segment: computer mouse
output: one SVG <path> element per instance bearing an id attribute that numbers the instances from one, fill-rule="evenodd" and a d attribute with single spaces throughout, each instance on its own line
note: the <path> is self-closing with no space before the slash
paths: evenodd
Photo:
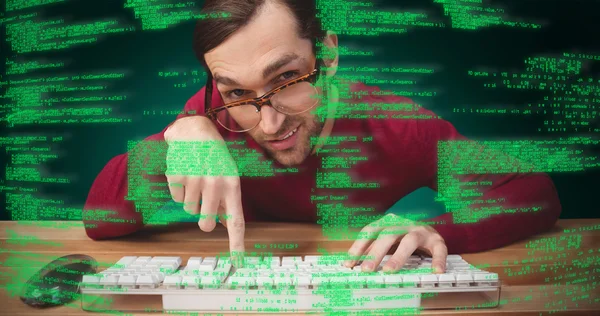
<path id="1" fill-rule="evenodd" d="M 86 255 L 78 254 L 74 254 L 61 257 L 49 263 L 32 276 L 23 287 L 20 299 L 26 304 L 33 307 L 41 308 L 62 305 L 79 298 L 80 292 L 80 282 L 82 281 L 83 275 L 96 273 L 97 263 L 95 259 Z"/>

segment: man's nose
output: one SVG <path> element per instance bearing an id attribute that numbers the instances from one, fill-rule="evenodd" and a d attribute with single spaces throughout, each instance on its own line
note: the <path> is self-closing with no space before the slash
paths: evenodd
<path id="1" fill-rule="evenodd" d="M 269 134 L 271 135 L 277 133 L 285 120 L 286 115 L 276 111 L 270 106 L 263 106 L 260 111 L 261 117 L 260 127 L 265 134 Z"/>

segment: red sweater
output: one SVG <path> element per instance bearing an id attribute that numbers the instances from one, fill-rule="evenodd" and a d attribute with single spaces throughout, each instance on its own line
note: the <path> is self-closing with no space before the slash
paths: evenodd
<path id="1" fill-rule="evenodd" d="M 341 141 L 338 146 L 327 145 L 322 149 L 341 149 L 338 153 L 321 153 L 309 156 L 296 172 L 278 173 L 270 177 L 241 177 L 243 207 L 246 221 L 279 221 L 325 223 L 333 219 L 350 221 L 365 220 L 384 212 L 404 196 L 424 186 L 438 191 L 438 168 L 437 145 L 439 140 L 466 140 L 450 123 L 421 107 L 417 107 L 417 113 L 408 111 L 404 114 L 429 115 L 434 119 L 391 118 L 396 112 L 386 111 L 379 114 L 388 114 L 390 118 L 336 118 L 331 136 L 356 136 L 356 141 Z M 492 185 L 475 186 L 484 194 L 478 200 L 500 200 L 495 205 L 508 209 L 537 207 L 535 211 L 497 212 L 471 223 L 455 223 L 451 212 L 427 221 L 445 238 L 449 253 L 478 252 L 503 246 L 549 229 L 554 225 L 561 212 L 561 206 L 552 180 L 544 173 L 461 176 L 460 181 L 491 181 Z M 95 179 L 84 207 L 84 220 L 88 237 L 97 240 L 126 235 L 141 229 L 145 220 L 132 201 L 125 198 L 128 193 L 128 154 L 124 153 L 111 159 Z M 344 108 L 359 103 L 363 105 L 414 103 L 405 97 L 383 94 L 379 88 L 357 83 L 350 86 L 351 93 L 340 93 L 353 96 L 351 101 L 342 99 Z M 360 188 L 329 188 L 317 187 L 316 176 L 328 172 L 338 172 L 343 175 L 345 170 L 353 183 L 379 183 L 378 187 Z M 323 169 L 323 157 L 362 156 L 350 169 Z M 204 113 L 204 87 L 185 104 L 184 113 Z M 261 148 L 244 133 L 230 133 L 216 124 L 226 140 L 241 136 L 251 148 L 262 154 Z M 106 220 L 99 220 L 85 215 L 91 210 L 109 210 Z M 214 89 L 212 101 L 213 108 L 223 104 L 218 91 Z M 469 205 L 473 213 L 484 212 L 479 208 L 490 208 L 490 204 Z M 165 128 L 160 133 L 150 136 L 146 140 L 164 141 Z M 324 204 L 340 204 L 349 209 L 327 208 Z M 311 196 L 328 197 L 325 201 L 311 201 Z M 152 176 L 159 181 L 166 182 L 166 176 Z M 354 153 L 342 152 L 344 148 L 359 151 Z M 344 200 L 330 200 L 330 195 L 340 197 Z M 279 168 L 276 162 L 272 166 Z M 342 183 L 338 180 L 331 183 Z"/>

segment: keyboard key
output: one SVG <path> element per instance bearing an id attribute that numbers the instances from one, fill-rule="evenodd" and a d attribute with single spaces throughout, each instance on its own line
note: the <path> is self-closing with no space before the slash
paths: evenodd
<path id="1" fill-rule="evenodd" d="M 151 262 L 147 263 L 144 267 L 146 269 L 156 269 L 160 268 L 161 264 L 161 262 L 159 261 L 154 261 L 156 262 Z"/>
<path id="2" fill-rule="evenodd" d="M 455 282 L 456 282 L 456 278 L 454 274 L 446 273 L 442 274 L 441 273 L 438 277 L 439 287 L 452 287 Z"/>
<path id="3" fill-rule="evenodd" d="M 312 264 L 309 262 L 299 262 L 297 265 L 298 268 L 308 268 L 312 267 Z"/>
<path id="4" fill-rule="evenodd" d="M 181 257 L 172 256 L 170 257 L 159 257 L 161 262 L 176 262 L 179 266 L 182 262 L 182 261 Z"/>
<path id="5" fill-rule="evenodd" d="M 135 256 L 127 256 L 120 259 L 120 260 L 115 263 L 115 265 L 120 265 L 124 267 L 125 267 L 131 264 L 137 260 L 137 257 Z"/>
<path id="6" fill-rule="evenodd" d="M 216 265 L 216 261 L 207 261 L 206 259 L 196 268 L 200 271 L 212 271 L 215 269 Z"/>
<path id="7" fill-rule="evenodd" d="M 202 257 L 190 257 L 187 262 L 186 265 L 187 266 L 199 266 L 202 262 Z"/>
<path id="8" fill-rule="evenodd" d="M 132 269 L 139 269 L 145 267 L 146 263 L 147 262 L 139 262 L 137 261 L 133 263 L 128 266 L 127 268 Z"/>
<path id="9" fill-rule="evenodd" d="M 498 281 L 498 275 L 495 273 L 491 273 L 487 272 L 489 273 L 473 274 L 474 282 L 476 282 L 480 285 L 492 285 L 492 283 L 494 283 Z"/>
<path id="10" fill-rule="evenodd" d="M 312 280 L 311 282 L 313 286 L 318 286 L 327 284 L 329 282 L 329 278 L 327 276 L 319 275 L 314 275 L 312 276 Z"/>
<path id="11" fill-rule="evenodd" d="M 263 262 L 267 263 L 272 267 L 276 267 L 281 266 L 281 258 L 279 257 L 267 257 Z"/>
<path id="12" fill-rule="evenodd" d="M 215 266 L 215 270 L 222 269 L 227 267 L 232 267 L 232 264 L 230 260 L 226 260 L 220 259 Z M 228 269 L 230 268 L 226 268 Z"/>
<path id="13" fill-rule="evenodd" d="M 165 262 L 163 263 L 162 263 L 158 270 L 166 274 L 171 274 L 177 271 L 179 267 L 179 264 L 176 262 Z"/>
<path id="14" fill-rule="evenodd" d="M 219 272 L 223 271 L 228 273 L 232 268 L 233 267 L 231 263 L 228 263 L 221 265 L 221 262 L 219 262 L 216 266 L 214 270 L 215 272 Z"/>
<path id="15" fill-rule="evenodd" d="M 118 280 L 118 285 L 119 285 L 124 288 L 135 288 L 136 284 L 137 275 L 130 275 L 128 276 L 121 276 Z"/>
<path id="16" fill-rule="evenodd" d="M 167 289 L 180 289 L 181 287 L 181 283 L 182 277 L 177 275 L 168 275 L 170 276 L 166 276 L 163 282 L 163 283 Z"/>
<path id="17" fill-rule="evenodd" d="M 139 275 L 136 281 L 136 285 L 138 285 L 140 289 L 147 288 L 156 288 L 159 283 L 157 279 L 154 275 L 150 274 Z"/>
<path id="18" fill-rule="evenodd" d="M 136 258 L 135 263 L 142 263 L 144 264 L 148 262 L 153 258 L 149 256 L 143 256 L 141 257 L 137 257 L 137 260 Z"/>
<path id="19" fill-rule="evenodd" d="M 303 275 L 298 275 L 296 281 L 296 285 L 299 287 L 308 288 L 311 284 L 312 276 L 311 278 L 310 274 L 301 274 Z"/>
<path id="20" fill-rule="evenodd" d="M 446 258 L 447 261 L 450 262 L 464 262 L 461 256 L 459 255 L 448 255 Z"/>
<path id="21" fill-rule="evenodd" d="M 245 268 L 238 268 L 232 276 L 239 277 L 254 277 L 258 275 L 258 274 L 257 270 L 253 269 Z"/>
<path id="22" fill-rule="evenodd" d="M 254 264 L 258 264 L 264 261 L 264 258 L 260 257 L 251 256 L 247 256 L 243 258 L 245 263 Z"/>
<path id="23" fill-rule="evenodd" d="M 288 262 L 292 262 L 296 263 L 301 262 L 303 261 L 301 256 L 283 256 L 281 262 L 283 263 L 281 264 Z"/>
<path id="24" fill-rule="evenodd" d="M 405 287 L 416 287 L 420 285 L 420 278 L 418 275 L 410 274 L 407 274 L 403 275 L 403 281 L 402 286 Z"/>
<path id="25" fill-rule="evenodd" d="M 274 279 L 273 277 L 263 276 L 258 276 L 256 279 L 257 286 L 265 288 L 272 288 L 274 285 Z"/>
<path id="26" fill-rule="evenodd" d="M 364 288 L 364 287 L 366 284 L 366 278 L 363 276 L 356 275 L 348 277 L 348 284 L 350 288 L 354 288 L 355 289 L 360 288 Z"/>
<path id="27" fill-rule="evenodd" d="M 183 276 L 181 280 L 181 284 L 183 288 L 188 289 L 198 289 L 199 287 L 200 281 L 200 277 L 194 276 Z"/>
<path id="28" fill-rule="evenodd" d="M 208 277 L 201 277 L 200 284 L 201 284 L 203 288 L 207 288 L 212 289 L 220 288 L 222 283 L 222 279 L 215 277 L 210 276 Z"/>
<path id="29" fill-rule="evenodd" d="M 166 275 L 163 273 L 159 272 L 155 272 L 151 274 L 157 279 L 159 283 L 164 281 Z"/>
<path id="30" fill-rule="evenodd" d="M 329 281 L 330 285 L 336 288 L 345 288 L 348 282 L 348 276 L 338 275 L 334 275 L 329 278 Z"/>
<path id="31" fill-rule="evenodd" d="M 384 277 L 384 279 L 386 286 L 399 286 L 402 284 L 403 280 L 403 279 L 402 275 L 398 274 L 386 274 Z"/>
<path id="32" fill-rule="evenodd" d="M 289 273 L 285 274 L 276 274 L 274 278 L 274 285 L 278 287 L 287 287 L 293 285 L 294 285 L 293 280 L 293 279 Z"/>
<path id="33" fill-rule="evenodd" d="M 365 277 L 366 285 L 369 288 L 379 288 L 384 286 L 385 284 L 385 280 L 383 275 L 369 275 Z"/>
<path id="34" fill-rule="evenodd" d="M 456 283 L 458 288 L 458 286 L 463 287 L 470 286 L 470 284 L 474 281 L 472 275 L 467 273 L 460 273 L 456 275 Z"/>
<path id="35" fill-rule="evenodd" d="M 150 263 L 157 264 L 161 262 L 162 262 L 162 257 L 158 257 L 159 256 L 155 257 L 151 257 L 153 258 L 148 262 Z"/>
<path id="36" fill-rule="evenodd" d="M 99 284 L 104 286 L 105 287 L 116 287 L 118 284 L 119 275 L 115 275 L 109 274 L 111 275 L 106 275 L 100 279 Z"/>
<path id="37" fill-rule="evenodd" d="M 232 276 L 228 278 L 227 283 L 230 288 L 237 288 L 241 287 L 244 288 L 252 286 L 256 286 L 256 279 L 252 277 L 240 277 Z"/>
<path id="38" fill-rule="evenodd" d="M 425 274 L 420 276 L 420 279 L 422 287 L 426 287 L 428 288 L 435 287 L 435 284 L 439 283 L 438 282 L 438 278 L 436 274 Z"/>
<path id="39" fill-rule="evenodd" d="M 113 274 L 121 272 L 123 270 L 120 268 L 115 267 L 111 267 L 105 270 L 108 273 Z"/>
<path id="40" fill-rule="evenodd" d="M 97 275 L 84 275 L 81 282 L 83 287 L 88 288 L 102 288 L 102 285 L 100 285 L 100 281 L 101 277 Z"/>

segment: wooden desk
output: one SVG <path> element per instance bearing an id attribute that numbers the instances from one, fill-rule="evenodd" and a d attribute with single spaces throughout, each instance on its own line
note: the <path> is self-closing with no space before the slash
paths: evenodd
<path id="1" fill-rule="evenodd" d="M 464 259 L 487 270 L 498 273 L 503 285 L 501 292 L 501 305 L 495 309 L 427 311 L 421 313 L 427 315 L 475 315 L 479 314 L 492 315 L 600 315 L 600 291 L 598 287 L 600 268 L 600 219 L 580 219 L 576 220 L 561 220 L 551 231 L 499 249 L 476 254 L 464 254 Z M 181 256 L 185 263 L 190 256 L 209 256 L 228 251 L 228 239 L 226 230 L 220 225 L 212 233 L 204 233 L 193 223 L 180 223 L 167 226 L 152 226 L 131 236 L 108 241 L 93 241 L 88 238 L 80 222 L 0 222 L 0 250 L 0 283 L 2 287 L 0 298 L 0 315 L 36 315 L 41 312 L 45 315 L 101 315 L 66 306 L 47 309 L 40 311 L 26 306 L 15 296 L 11 296 L 5 286 L 28 278 L 37 270 L 24 268 L 6 260 L 23 252 L 46 256 L 38 262 L 30 261 L 31 267 L 37 268 L 53 259 L 66 255 L 79 253 L 91 256 L 106 267 L 124 256 Z M 273 255 L 290 255 L 319 254 L 318 248 L 333 252 L 346 252 L 351 245 L 351 241 L 329 241 L 322 235 L 320 226 L 307 224 L 251 223 L 246 227 L 246 251 L 273 251 Z M 294 249 L 270 249 L 270 244 L 293 243 Z M 256 249 L 255 244 L 266 244 L 267 249 Z"/>

